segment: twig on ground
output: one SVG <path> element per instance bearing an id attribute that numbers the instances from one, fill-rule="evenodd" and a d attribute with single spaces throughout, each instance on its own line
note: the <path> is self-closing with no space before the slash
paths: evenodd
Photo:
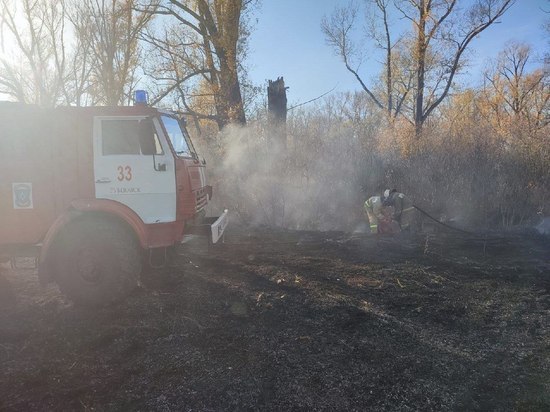
<path id="1" fill-rule="evenodd" d="M 429 289 L 428 286 L 424 285 L 424 284 L 413 279 L 411 279 L 411 281 L 427 289 Z"/>
<path id="2" fill-rule="evenodd" d="M 185 316 L 181 316 L 181 318 L 185 319 L 193 323 L 201 330 L 205 329 L 205 326 L 201 325 L 199 322 L 194 319 L 190 317 Z"/>

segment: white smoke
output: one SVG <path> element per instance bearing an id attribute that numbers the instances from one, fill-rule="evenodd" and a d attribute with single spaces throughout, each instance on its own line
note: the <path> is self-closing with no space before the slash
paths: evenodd
<path id="1" fill-rule="evenodd" d="M 218 138 L 219 143 L 215 159 L 208 162 L 217 195 L 215 201 L 219 207 L 227 207 L 242 223 L 307 230 L 347 230 L 355 228 L 363 218 L 362 213 L 363 196 L 358 179 L 357 161 L 360 157 L 360 145 L 355 146 L 346 129 L 330 130 L 305 130 L 301 128 L 298 134 L 293 127 L 289 127 L 286 149 L 274 141 L 259 123 L 245 128 L 227 127 Z"/>

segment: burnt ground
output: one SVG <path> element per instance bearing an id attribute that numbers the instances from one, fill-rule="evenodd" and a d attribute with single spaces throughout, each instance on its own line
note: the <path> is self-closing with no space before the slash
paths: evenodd
<path id="1" fill-rule="evenodd" d="M 550 410 L 550 242 L 532 234 L 498 234 L 488 238 L 456 234 L 438 234 L 383 238 L 335 233 L 232 230 L 226 235 L 226 245 L 206 251 L 204 242 L 183 248 L 171 267 L 145 273 L 141 287 L 126 301 L 114 307 L 94 309 L 77 308 L 64 300 L 53 286 L 42 290 L 31 271 L 9 271 L 6 275 L 17 297 L 16 305 L 5 305 L 0 314 L 0 410 L 147 410 L 172 411 L 281 410 Z"/>

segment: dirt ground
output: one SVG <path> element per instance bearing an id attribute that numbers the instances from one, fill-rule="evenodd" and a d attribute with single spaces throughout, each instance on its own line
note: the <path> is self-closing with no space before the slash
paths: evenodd
<path id="1" fill-rule="evenodd" d="M 126 301 L 116 306 L 93 310 L 73 306 L 61 297 L 54 285 L 43 290 L 31 270 L 7 271 L 6 275 L 17 301 L 5 304 L 0 311 L 0 411 L 63 410 L 220 411 L 231 410 L 391 410 L 550 410 L 550 241 L 534 234 L 498 234 L 478 237 L 453 233 L 389 237 L 373 237 L 355 234 L 230 229 L 223 246 L 209 249 L 203 241 L 181 248 L 172 266 L 144 274 L 141 287 Z"/>

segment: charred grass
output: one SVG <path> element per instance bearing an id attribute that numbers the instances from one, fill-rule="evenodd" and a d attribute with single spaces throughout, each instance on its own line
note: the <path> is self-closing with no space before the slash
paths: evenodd
<path id="1" fill-rule="evenodd" d="M 141 286 L 128 300 L 116 306 L 92 310 L 73 306 L 64 300 L 52 286 L 42 290 L 31 271 L 6 273 L 17 300 L 0 311 L 0 410 L 423 410 L 546 410 L 550 409 L 550 248 L 549 241 L 531 234 L 501 234 L 486 236 L 440 234 L 378 238 L 340 233 L 294 232 L 267 230 L 234 230 L 228 234 L 224 246 L 207 249 L 205 244 L 180 249 L 172 264 L 165 269 L 144 273 Z"/>

